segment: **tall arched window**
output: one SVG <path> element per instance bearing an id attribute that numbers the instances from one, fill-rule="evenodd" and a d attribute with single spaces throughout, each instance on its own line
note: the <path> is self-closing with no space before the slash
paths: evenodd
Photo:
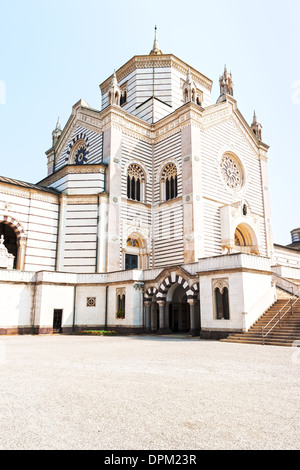
<path id="1" fill-rule="evenodd" d="M 173 163 L 168 163 L 164 168 L 162 172 L 161 179 L 161 197 L 162 201 L 168 201 L 177 197 L 178 193 L 177 180 L 177 169 L 175 164 Z"/>
<path id="2" fill-rule="evenodd" d="M 145 201 L 145 176 L 143 171 L 140 166 L 135 164 L 131 164 L 128 168 L 127 173 L 127 198 L 133 200 L 143 202 Z"/>
<path id="3" fill-rule="evenodd" d="M 227 286 L 222 289 L 216 288 L 215 291 L 216 312 L 216 319 L 220 320 L 225 319 L 225 320 L 229 320 L 229 305 L 228 290 Z"/>

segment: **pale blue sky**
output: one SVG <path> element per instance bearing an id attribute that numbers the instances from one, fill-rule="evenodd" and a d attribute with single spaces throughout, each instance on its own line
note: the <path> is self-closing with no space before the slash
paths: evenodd
<path id="1" fill-rule="evenodd" d="M 0 103 L 5 85 L 5 103 L 0 105 L 0 174 L 34 183 L 46 176 L 46 151 L 51 145 L 51 133 L 59 115 L 63 126 L 69 117 L 72 105 L 83 97 L 92 108 L 101 109 L 99 84 L 134 55 L 149 53 L 152 47 L 155 23 L 157 24 L 160 47 L 164 53 L 173 53 L 214 81 L 213 102 L 217 99 L 219 90 L 218 81 L 226 63 L 233 76 L 239 110 L 251 125 L 254 108 L 263 127 L 263 139 L 269 146 L 269 177 L 271 196 L 274 242 L 281 244 L 290 244 L 290 230 L 300 226 L 299 208 L 300 106 L 300 64 L 299 57 L 300 35 L 300 2 L 296 0 L 277 1 L 255 0 L 246 3 L 239 0 L 213 0 L 206 2 L 187 0 L 155 0 L 147 2 L 132 0 L 107 2 L 96 0 L 16 0 L 12 2 L 0 0 Z"/>

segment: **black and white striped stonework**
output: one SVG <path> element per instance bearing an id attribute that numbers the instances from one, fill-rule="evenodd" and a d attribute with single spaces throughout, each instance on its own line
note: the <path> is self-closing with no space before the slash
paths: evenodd
<path id="1" fill-rule="evenodd" d="M 87 164 L 98 164 L 102 163 L 102 151 L 103 135 L 90 130 L 86 129 L 81 126 L 78 126 L 72 136 L 70 140 L 66 146 L 64 150 L 58 159 L 55 166 L 55 171 L 70 163 L 70 156 L 73 147 L 79 139 L 84 140 L 87 146 L 88 152 L 88 159 Z"/>
<path id="2" fill-rule="evenodd" d="M 187 299 L 188 300 L 196 299 L 198 295 L 199 291 L 199 285 L 200 284 L 196 283 L 191 286 L 189 284 L 182 276 L 173 273 L 164 280 L 160 285 L 158 289 L 151 287 L 147 289 L 143 299 L 146 301 L 151 301 L 154 294 L 156 297 L 157 301 L 166 301 L 168 291 L 172 285 L 176 283 L 182 286 L 186 293 Z"/>

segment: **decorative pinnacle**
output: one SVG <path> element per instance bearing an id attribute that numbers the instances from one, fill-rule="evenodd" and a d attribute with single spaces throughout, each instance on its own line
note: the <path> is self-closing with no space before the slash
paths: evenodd
<path id="1" fill-rule="evenodd" d="M 55 130 L 57 130 L 61 131 L 60 118 L 59 116 L 58 118 Z"/>
<path id="2" fill-rule="evenodd" d="M 113 86 L 118 86 L 118 82 L 116 74 L 116 73 L 115 69 L 114 71 L 111 84 Z"/>

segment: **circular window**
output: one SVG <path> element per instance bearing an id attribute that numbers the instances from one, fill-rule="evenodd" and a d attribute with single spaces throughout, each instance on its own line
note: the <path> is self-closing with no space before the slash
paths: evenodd
<path id="1" fill-rule="evenodd" d="M 81 144 L 76 148 L 74 158 L 74 163 L 77 164 L 83 164 L 87 162 L 88 153 L 87 150 L 85 143 Z"/>
<path id="2" fill-rule="evenodd" d="M 243 184 L 243 171 L 238 161 L 231 155 L 224 155 L 220 163 L 220 167 L 221 173 L 223 180 L 227 186 L 231 189 L 240 189 Z"/>

